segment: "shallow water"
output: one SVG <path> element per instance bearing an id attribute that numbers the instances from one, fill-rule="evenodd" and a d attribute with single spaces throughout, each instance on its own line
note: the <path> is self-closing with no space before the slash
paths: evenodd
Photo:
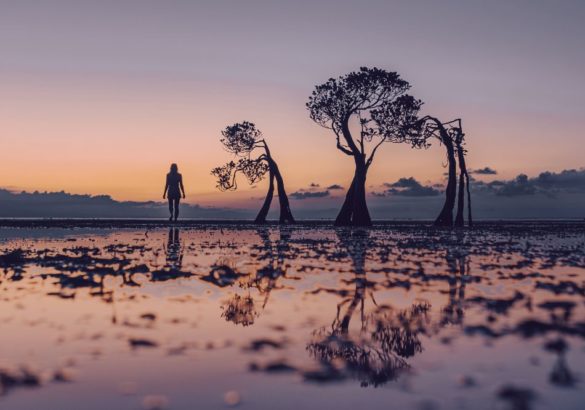
<path id="1" fill-rule="evenodd" d="M 405 408 L 410 409 L 581 409 L 585 400 L 585 238 L 583 225 L 555 223 L 527 224 L 490 224 L 468 231 L 434 230 L 419 224 L 385 225 L 366 230 L 337 229 L 321 226 L 267 227 L 204 225 L 194 227 L 103 229 L 0 229 L 0 370 L 0 409 L 158 409 L 225 408 L 231 406 L 253 409 Z"/>

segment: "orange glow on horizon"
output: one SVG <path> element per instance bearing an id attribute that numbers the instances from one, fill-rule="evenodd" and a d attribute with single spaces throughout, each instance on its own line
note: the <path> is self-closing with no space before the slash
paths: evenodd
<path id="1" fill-rule="evenodd" d="M 7 96 L 1 104 L 5 117 L 3 124 L 5 158 L 0 165 L 0 187 L 17 190 L 62 191 L 81 194 L 107 194 L 118 200 L 161 200 L 165 175 L 171 162 L 178 163 L 185 182 L 189 203 L 228 205 L 233 204 L 245 205 L 249 198 L 264 195 L 265 181 L 252 190 L 243 178 L 238 192 L 221 193 L 217 190 L 210 169 L 232 159 L 219 142 L 220 132 L 226 125 L 246 119 L 255 122 L 265 135 L 284 175 L 287 191 L 292 192 L 317 182 L 322 188 L 332 184 L 349 185 L 353 170 L 352 160 L 336 149 L 333 136 L 310 120 L 303 105 L 311 87 L 304 90 L 286 87 L 252 85 L 248 86 L 200 83 L 157 84 L 146 87 L 139 81 L 118 84 L 106 82 L 100 85 L 72 84 L 63 80 L 41 85 L 25 77 L 18 84 L 5 87 Z M 553 150 L 554 141 L 531 146 L 524 145 L 534 132 L 548 133 L 544 119 L 524 130 L 507 118 L 510 125 L 503 128 L 501 120 L 496 130 L 493 121 L 472 106 L 461 111 L 468 138 L 469 163 L 472 168 L 489 165 L 499 171 L 498 178 L 512 177 L 521 172 L 535 173 L 547 169 L 557 170 L 580 165 L 580 158 Z M 368 186 L 412 176 L 423 182 L 439 183 L 443 178 L 444 153 L 437 146 L 425 151 L 413 150 L 404 145 L 388 144 L 379 153 L 368 177 Z M 515 153 L 522 146 L 531 162 L 518 160 Z M 438 112 L 447 118 L 453 114 Z M 506 149 L 502 150 L 503 141 L 507 141 Z"/>

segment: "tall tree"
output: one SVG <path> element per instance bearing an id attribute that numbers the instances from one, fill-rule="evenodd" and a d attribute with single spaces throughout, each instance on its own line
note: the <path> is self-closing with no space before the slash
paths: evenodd
<path id="1" fill-rule="evenodd" d="M 211 173 L 217 178 L 217 186 L 221 191 L 237 190 L 237 174 L 242 173 L 251 184 L 261 181 L 268 173 L 269 184 L 268 191 L 263 204 L 255 220 L 256 223 L 265 223 L 270 208 L 274 193 L 274 180 L 276 184 L 280 207 L 279 223 L 294 223 L 295 221 L 291 211 L 282 176 L 261 131 L 251 122 L 244 121 L 227 127 L 222 132 L 223 137 L 220 141 L 227 151 L 238 157 L 237 162 L 231 161 L 223 166 L 214 168 Z"/>
<path id="2" fill-rule="evenodd" d="M 355 166 L 354 176 L 343 205 L 335 221 L 336 226 L 350 225 L 357 226 L 371 226 L 371 218 L 367 207 L 365 186 L 367 174 L 379 147 L 386 142 L 406 142 L 418 135 L 415 129 L 418 125 L 417 114 L 422 102 L 406 94 L 411 85 L 395 72 L 390 72 L 382 69 L 361 67 L 359 71 L 350 73 L 336 79 L 332 78 L 315 88 L 306 105 L 310 113 L 310 118 L 318 124 L 333 131 L 335 135 L 337 149 L 353 158 Z"/>

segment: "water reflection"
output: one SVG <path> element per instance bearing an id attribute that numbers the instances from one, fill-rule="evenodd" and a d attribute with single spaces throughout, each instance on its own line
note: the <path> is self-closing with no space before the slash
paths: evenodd
<path id="1" fill-rule="evenodd" d="M 271 230 L 267 228 L 260 228 L 255 231 L 260 240 L 259 244 L 253 247 L 256 262 L 252 273 L 247 275 L 237 273 L 234 267 L 230 267 L 228 262 L 219 260 L 212 269 L 211 276 L 208 280 L 221 287 L 228 286 L 232 287 L 236 286 L 243 290 L 244 294 L 235 293 L 222 304 L 222 317 L 231 322 L 238 325 L 247 326 L 254 324 L 255 319 L 260 316 L 260 312 L 266 308 L 272 291 L 279 288 L 278 282 L 280 278 L 286 278 L 286 267 L 285 259 L 289 247 L 288 242 L 291 236 L 290 230 L 280 227 L 277 231 L 278 238 L 271 240 Z M 256 292 L 261 300 L 256 301 L 252 295 L 252 291 Z"/>
<path id="2" fill-rule="evenodd" d="M 550 341 L 545 344 L 545 349 L 555 355 L 556 357 L 553 367 L 549 375 L 549 379 L 552 384 L 562 387 L 572 387 L 576 384 L 577 380 L 567 363 L 566 354 L 569 349 L 569 346 L 563 337 Z"/>
<path id="3" fill-rule="evenodd" d="M 262 309 L 266 308 L 271 293 L 274 289 L 278 289 L 279 278 L 286 278 L 286 270 L 285 257 L 289 249 L 288 242 L 291 236 L 290 230 L 280 227 L 277 231 L 278 238 L 271 241 L 269 229 L 258 229 L 257 233 L 261 240 L 262 245 L 259 248 L 258 261 L 264 264 L 254 272 L 250 277 L 247 286 L 255 288 L 263 298 L 262 305 Z"/>
<path id="4" fill-rule="evenodd" d="M 452 249 L 447 249 L 445 258 L 449 276 L 448 304 L 442 309 L 441 326 L 445 326 L 450 324 L 455 325 L 462 325 L 464 317 L 465 295 L 465 289 L 466 283 L 469 279 L 468 273 L 470 269 L 470 264 L 467 252 L 463 247 L 456 247 Z"/>
<path id="5" fill-rule="evenodd" d="M 166 267 L 171 270 L 182 270 L 183 254 L 183 247 L 180 238 L 180 229 L 177 227 L 171 227 L 168 232 L 167 243 L 164 249 L 166 257 Z"/>
<path id="6" fill-rule="evenodd" d="M 101 237 L 75 237 L 51 241 L 11 242 L 0 254 L 0 280 L 3 292 L 3 325 L 13 323 L 11 334 L 23 335 L 20 344 L 35 346 L 35 338 L 28 335 L 30 323 L 51 323 L 43 331 L 62 344 L 46 347 L 48 352 L 78 352 L 80 348 L 71 341 L 78 333 L 88 338 L 82 343 L 105 347 L 123 342 L 142 367 L 141 350 L 160 349 L 184 355 L 205 345 L 225 346 L 226 372 L 237 374 L 246 368 L 264 372 L 293 374 L 308 383 L 352 382 L 373 387 L 388 385 L 408 374 L 408 383 L 425 380 L 421 386 L 445 384 L 448 376 L 438 378 L 419 363 L 440 362 L 445 375 L 455 373 L 474 388 L 504 384 L 492 398 L 527 403 L 547 393 L 533 394 L 535 380 L 545 380 L 550 388 L 576 395 L 581 382 L 578 370 L 585 365 L 583 316 L 585 312 L 585 241 L 580 232 L 554 229 L 477 231 L 472 235 L 413 228 L 377 229 L 307 229 L 300 227 L 273 227 L 230 229 L 214 227 L 190 230 L 174 226 L 168 230 L 114 233 Z M 69 303 L 66 308 L 58 304 L 57 312 L 75 312 L 77 306 L 93 319 L 44 314 L 53 301 Z M 513 363 L 518 380 L 489 369 Z M 201 350 L 195 353 L 200 361 L 211 360 L 212 353 Z M 13 355 L 16 369 L 27 356 L 19 353 Z M 455 386 L 442 386 L 451 398 L 456 396 Z M 100 319 L 113 312 L 113 320 L 107 324 Z M 286 384 L 296 380 L 285 376 L 278 383 Z M 186 303 L 197 303 L 197 309 L 185 309 Z M 0 339 L 0 350 L 12 347 Z M 468 376 L 479 368 L 482 377 Z M 172 310 L 174 318 L 159 319 Z M 113 366 L 112 357 L 102 358 Z M 33 322 L 31 312 L 41 317 Z M 517 352 L 527 352 L 523 360 Z M 459 356 L 465 350 L 466 359 Z"/>
<path id="7" fill-rule="evenodd" d="M 414 303 L 409 309 L 397 310 L 389 304 L 378 305 L 374 296 L 375 284 L 367 281 L 366 266 L 370 235 L 368 230 L 342 230 L 337 233 L 340 249 L 350 257 L 354 274 L 353 284 L 354 290 L 351 296 L 345 298 L 345 292 L 338 292 L 344 298 L 337 306 L 337 314 L 330 328 L 321 328 L 314 331 L 312 341 L 307 344 L 307 350 L 312 357 L 320 362 L 321 370 L 303 373 L 306 379 L 322 382 L 339 380 L 348 377 L 356 378 L 363 387 L 370 386 L 376 387 L 398 378 L 409 366 L 406 359 L 423 351 L 419 335 L 425 332 L 427 317 L 430 306 L 427 302 Z M 359 331 L 352 333 L 350 329 L 350 323 L 357 310 L 359 313 Z M 369 296 L 375 309 L 368 316 L 365 312 L 365 304 Z"/>

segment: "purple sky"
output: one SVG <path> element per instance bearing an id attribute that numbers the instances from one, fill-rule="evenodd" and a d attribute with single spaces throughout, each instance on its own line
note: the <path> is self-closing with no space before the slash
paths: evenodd
<path id="1" fill-rule="evenodd" d="M 291 192 L 313 183 L 347 185 L 352 171 L 350 161 L 334 149 L 333 137 L 309 120 L 304 104 L 314 85 L 364 65 L 396 70 L 413 85 L 412 93 L 425 101 L 424 111 L 448 119 L 462 116 L 467 133 L 471 168 L 490 166 L 498 170 L 498 177 L 511 178 L 522 172 L 532 177 L 545 170 L 560 171 L 584 166 L 582 150 L 585 102 L 585 24 L 585 1 L 180 1 L 148 1 L 19 0 L 0 3 L 0 91 L 0 134 L 4 157 L 0 167 L 0 188 L 65 190 L 78 193 L 106 193 L 120 199 L 159 199 L 161 178 L 171 161 L 178 161 L 189 185 L 192 202 L 214 203 L 245 200 L 258 192 L 246 191 L 234 195 L 217 193 L 209 169 L 229 159 L 219 144 L 219 130 L 234 121 L 253 120 L 267 134 L 284 170 Z M 443 154 L 437 149 L 415 153 L 405 147 L 386 147 L 368 177 L 373 186 L 412 176 L 425 183 L 441 182 Z M 318 172 L 305 164 L 299 167 L 299 160 L 320 164 Z"/>

